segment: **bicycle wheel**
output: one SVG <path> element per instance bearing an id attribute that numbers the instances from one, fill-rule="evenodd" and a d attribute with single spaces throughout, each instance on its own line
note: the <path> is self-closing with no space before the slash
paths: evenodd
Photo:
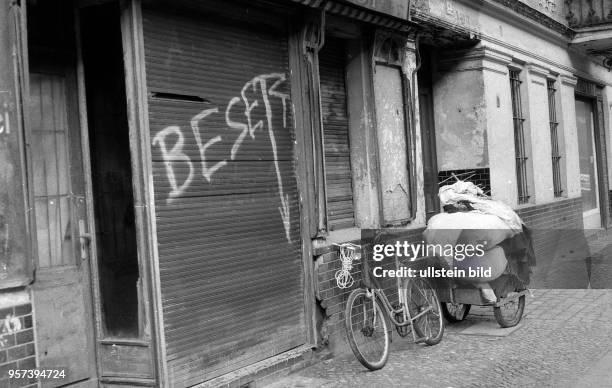
<path id="1" fill-rule="evenodd" d="M 464 320 L 469 313 L 471 306 L 470 304 L 454 303 L 446 302 L 441 304 L 443 316 L 447 319 L 448 322 L 452 323 L 456 323 Z"/>
<path id="2" fill-rule="evenodd" d="M 407 307 L 411 317 L 414 317 L 429 308 L 429 311 L 413 321 L 412 326 L 417 336 L 424 338 L 424 342 L 428 345 L 434 345 L 439 343 L 443 337 L 444 329 L 444 322 L 442 312 L 441 304 L 435 290 L 428 281 L 422 278 L 407 279 L 403 286 L 406 293 L 406 299 Z"/>
<path id="3" fill-rule="evenodd" d="M 525 296 L 521 295 L 518 299 L 507 303 L 499 307 L 494 307 L 494 314 L 495 318 L 499 325 L 503 328 L 507 328 L 515 326 L 519 323 L 522 317 L 525 305 Z"/>
<path id="4" fill-rule="evenodd" d="M 350 295 L 347 301 L 345 313 L 345 326 L 349 343 L 352 350 L 357 359 L 367 368 L 371 370 L 376 370 L 381 369 L 385 365 L 388 358 L 390 338 L 390 334 L 387 325 L 387 320 L 384 312 L 384 308 L 378 298 L 372 297 L 368 297 L 365 289 L 360 288 L 353 291 Z"/>

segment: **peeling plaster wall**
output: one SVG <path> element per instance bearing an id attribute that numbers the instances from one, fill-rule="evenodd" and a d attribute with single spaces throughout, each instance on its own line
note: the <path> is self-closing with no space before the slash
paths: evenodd
<path id="1" fill-rule="evenodd" d="M 564 154 L 566 165 L 566 192 L 568 197 L 581 197 L 580 175 L 577 130 L 576 120 L 574 88 L 575 84 L 575 80 L 562 79 L 559 86 L 561 105 L 558 109 L 562 119 L 565 144 Z"/>
<path id="2" fill-rule="evenodd" d="M 434 117 L 436 129 L 437 157 L 438 170 L 442 171 L 488 167 L 486 107 L 484 96 L 484 80 L 481 71 L 465 71 L 451 69 L 437 73 L 433 84 L 434 102 Z"/>
<path id="3" fill-rule="evenodd" d="M 512 110 L 508 71 L 506 66 L 498 63 L 487 63 L 487 69 L 483 73 L 485 88 L 486 114 L 489 131 L 487 140 L 490 174 L 491 196 L 512 206 L 516 205 L 518 197 L 517 190 L 515 161 L 514 132 L 512 117 Z"/>

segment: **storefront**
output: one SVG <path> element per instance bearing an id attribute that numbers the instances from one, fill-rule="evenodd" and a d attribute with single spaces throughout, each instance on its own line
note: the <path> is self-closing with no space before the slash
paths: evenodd
<path id="1" fill-rule="evenodd" d="M 61 1 L 28 3 L 27 8 L 14 7 L 23 77 L 25 152 L 26 201 L 32 208 L 31 231 L 35 272 L 22 268 L 24 277 L 36 273 L 31 288 L 38 366 L 48 368 L 66 364 L 67 382 L 87 385 L 112 384 L 190 386 L 204 382 L 215 385 L 228 377 L 264 371 L 266 363 L 287 365 L 286 353 L 302 355 L 315 347 L 318 338 L 312 242 L 328 233 L 341 230 L 359 231 L 354 227 L 368 218 L 377 223 L 405 223 L 416 215 L 412 119 L 405 52 L 405 37 L 392 30 L 408 31 L 408 23 L 335 2 L 300 5 L 294 2 L 201 2 L 193 1 L 79 2 L 75 8 Z M 357 165 L 373 157 L 363 146 L 396 157 L 399 164 L 412 166 L 398 178 L 377 159 L 359 174 Z M 378 183 L 366 187 L 361 184 L 379 172 L 397 192 L 383 195 Z M 363 128 L 359 115 L 371 115 L 373 119 Z M 363 212 L 371 198 L 381 207 Z M 395 92 L 387 98 L 380 93 L 385 87 Z M 384 88 L 373 89 L 375 78 Z"/>

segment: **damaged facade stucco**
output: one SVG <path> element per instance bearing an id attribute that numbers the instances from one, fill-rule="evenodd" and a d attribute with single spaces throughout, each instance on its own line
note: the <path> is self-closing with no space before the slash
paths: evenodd
<path id="1" fill-rule="evenodd" d="M 439 69 L 435 76 L 434 83 L 434 117 L 436 128 L 437 162 L 439 171 L 457 170 L 488 167 L 486 106 L 484 88 L 484 79 L 481 71 L 454 63 L 445 62 L 446 66 Z"/>

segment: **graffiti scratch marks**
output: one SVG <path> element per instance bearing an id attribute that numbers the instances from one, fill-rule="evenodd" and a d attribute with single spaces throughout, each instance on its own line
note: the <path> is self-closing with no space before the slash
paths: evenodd
<path id="1" fill-rule="evenodd" d="M 273 122 L 273 112 L 271 98 L 279 100 L 282 107 L 282 124 L 285 129 L 287 125 L 287 106 L 289 99 L 289 95 L 278 90 L 286 81 L 286 75 L 282 73 L 270 73 L 256 76 L 244 84 L 238 96 L 231 98 L 224 111 L 226 125 L 231 129 L 241 131 L 233 142 L 229 155 L 231 161 L 235 159 L 248 133 L 250 139 L 255 139 L 258 132 L 266 127 L 272 151 L 280 201 L 279 211 L 283 224 L 287 240 L 290 241 L 290 218 L 289 195 L 285 193 L 279 164 L 277 146 Z M 159 146 L 165 165 L 166 174 L 171 187 L 167 200 L 171 202 L 182 194 L 187 187 L 191 184 L 194 176 L 194 168 L 192 160 L 184 151 L 185 139 L 183 134 L 178 126 L 173 125 L 165 128 L 156 134 L 152 141 L 154 146 Z M 209 147 L 222 141 L 222 135 L 216 135 L 203 144 L 202 133 L 204 127 L 200 125 L 207 117 L 220 112 L 216 107 L 203 110 L 190 120 L 191 127 L 199 152 L 202 175 L 209 184 L 214 174 L 228 164 L 225 158 L 209 166 L 206 159 L 206 152 Z M 189 172 L 183 182 L 179 184 L 174 169 L 174 163 L 181 163 L 187 166 Z M 232 120 L 230 116 L 235 108 L 239 108 L 241 104 L 245 107 L 242 112 L 245 118 L 244 122 Z M 260 102 L 265 110 L 265 121 L 254 119 L 253 109 L 261 107 Z M 168 145 L 169 139 L 175 139 L 171 149 Z M 258 95 L 258 98 L 249 98 L 248 93 Z"/>
<path id="2" fill-rule="evenodd" d="M 10 134 L 10 130 L 9 111 L 8 107 L 9 108 L 7 103 L 5 103 L 3 109 L 4 107 L 2 114 L 0 114 L 0 134 L 6 134 L 6 135 Z"/>
<path id="3" fill-rule="evenodd" d="M 7 346 L 8 339 L 6 337 L 17 332 L 21 330 L 22 327 L 20 319 L 16 317 L 12 314 L 10 314 L 5 317 L 5 319 L 0 321 L 0 348 Z"/>
<path id="4" fill-rule="evenodd" d="M 8 261 L 10 258 L 10 231 L 9 224 L 5 221 L 5 217 L 2 215 L 0 215 L 0 280 L 5 280 L 8 276 Z"/>

